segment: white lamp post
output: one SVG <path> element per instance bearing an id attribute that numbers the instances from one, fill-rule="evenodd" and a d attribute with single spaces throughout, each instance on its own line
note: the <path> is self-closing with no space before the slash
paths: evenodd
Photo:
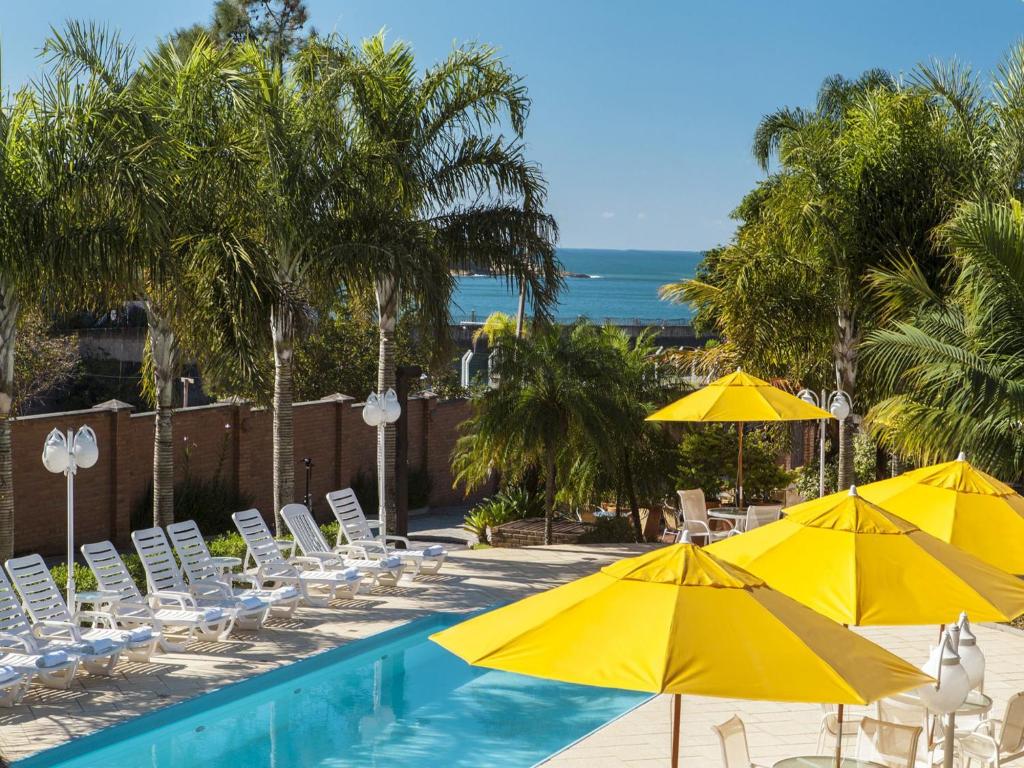
<path id="1" fill-rule="evenodd" d="M 977 645 L 977 639 L 971 627 L 966 613 L 961 613 L 958 624 L 960 632 L 958 650 L 962 665 L 967 673 L 970 686 L 972 690 L 980 688 L 984 681 L 986 661 L 984 655 Z"/>
<path id="2" fill-rule="evenodd" d="M 815 406 L 828 410 L 840 423 L 840 431 L 843 427 L 843 422 L 850 414 L 852 406 L 849 396 L 843 390 L 828 391 L 822 390 L 820 394 L 805 388 L 797 394 L 803 401 Z M 825 433 L 826 429 L 825 420 L 821 419 L 819 423 L 819 498 L 825 496 Z"/>
<path id="3" fill-rule="evenodd" d="M 961 659 L 954 646 L 954 635 L 947 630 L 938 646 L 933 649 L 928 661 L 922 667 L 923 671 L 936 679 L 936 685 L 927 684 L 918 688 L 918 694 L 928 710 L 935 715 L 945 715 L 944 751 L 943 768 L 952 768 L 954 752 L 955 716 L 958 709 L 964 704 L 971 689 L 968 673 L 961 664 Z"/>
<path id="4" fill-rule="evenodd" d="M 362 412 L 363 421 L 370 426 L 377 428 L 377 466 L 378 488 L 378 512 L 380 527 L 379 533 L 382 537 L 387 534 L 388 528 L 387 511 L 385 497 L 387 467 L 384 447 L 386 426 L 397 421 L 401 414 L 401 407 L 394 389 L 390 388 L 382 395 L 373 392 L 368 396 Z"/>
<path id="5" fill-rule="evenodd" d="M 57 429 L 52 430 L 47 437 L 43 448 L 42 461 L 47 470 L 53 473 L 64 473 L 67 479 L 67 601 L 70 608 L 74 610 L 75 595 L 74 572 L 74 477 L 78 468 L 91 468 L 98 460 L 98 446 L 95 432 L 89 426 L 82 426 L 76 433 L 69 429 L 66 434 Z"/>

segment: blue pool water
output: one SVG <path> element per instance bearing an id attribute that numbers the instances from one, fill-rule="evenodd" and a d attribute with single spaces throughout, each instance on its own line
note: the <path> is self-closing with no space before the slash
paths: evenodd
<path id="1" fill-rule="evenodd" d="M 360 641 L 144 716 L 15 763 L 13 768 L 192 768 L 300 768 L 465 766 L 530 767 L 645 700 L 646 694 L 568 685 L 471 667 L 427 639 L 430 634 L 465 617 L 439 613 L 366 640 Z"/>

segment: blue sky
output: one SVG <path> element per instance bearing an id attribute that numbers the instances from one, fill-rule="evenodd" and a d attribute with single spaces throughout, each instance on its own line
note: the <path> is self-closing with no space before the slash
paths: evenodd
<path id="1" fill-rule="evenodd" d="M 316 28 L 361 38 L 386 26 L 391 36 L 412 41 L 422 64 L 443 56 L 454 41 L 480 40 L 496 45 L 527 82 L 534 104 L 527 136 L 532 157 L 543 165 L 550 187 L 549 207 L 560 222 L 564 246 L 653 249 L 702 249 L 727 240 L 733 229 L 727 214 L 761 174 L 749 156 L 750 139 L 759 116 L 779 106 L 810 104 L 823 77 L 834 72 L 852 76 L 877 65 L 899 74 L 930 58 L 959 58 L 986 73 L 1024 32 L 1024 3 L 1020 0 L 859 0 L 855 4 L 812 0 L 515 0 L 307 0 Z M 16 86 L 40 72 L 35 54 L 49 27 L 72 15 L 107 22 L 134 39 L 141 48 L 176 27 L 209 19 L 212 0 L 88 0 L 8 0 L 0 5 L 0 31 L 5 86 Z"/>

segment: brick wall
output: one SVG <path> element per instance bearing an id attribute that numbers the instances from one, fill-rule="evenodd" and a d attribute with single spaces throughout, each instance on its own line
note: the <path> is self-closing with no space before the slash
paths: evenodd
<path id="1" fill-rule="evenodd" d="M 54 428 L 65 430 L 89 425 L 96 431 L 100 457 L 93 468 L 79 471 L 75 484 L 76 540 L 85 542 L 109 539 L 127 547 L 131 511 L 143 500 L 152 478 L 154 413 L 134 413 L 131 407 L 114 401 L 88 410 L 16 418 L 12 424 L 15 500 L 15 551 L 57 554 L 64 549 L 66 488 L 63 477 L 47 473 L 40 460 L 44 438 Z M 269 410 L 242 403 L 221 403 L 174 411 L 175 479 L 181 480 L 188 470 L 193 476 L 210 477 L 216 473 L 254 500 L 254 505 L 269 516 L 272 506 L 272 416 Z M 329 491 L 350 485 L 357 473 L 375 474 L 376 432 L 361 420 L 361 404 L 348 396 L 336 395 L 321 400 L 294 405 L 295 499 L 301 501 L 304 491 L 304 456 L 313 459 L 312 492 L 316 516 L 323 521 L 331 517 L 323 496 Z M 410 398 L 403 417 L 409 419 L 409 466 L 426 468 L 431 477 L 431 507 L 464 502 L 463 491 L 453 489 L 449 461 L 459 425 L 470 413 L 466 400 L 441 401 L 431 396 Z"/>

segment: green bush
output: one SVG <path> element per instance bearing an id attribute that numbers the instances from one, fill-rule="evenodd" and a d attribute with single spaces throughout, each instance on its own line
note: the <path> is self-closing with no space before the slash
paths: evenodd
<path id="1" fill-rule="evenodd" d="M 709 500 L 717 499 L 722 492 L 734 487 L 737 469 L 738 437 L 735 425 L 708 425 L 689 429 L 684 434 L 679 447 L 679 461 L 676 478 L 677 488 L 701 488 Z M 744 436 L 744 499 L 751 502 L 771 499 L 772 493 L 789 485 L 793 478 L 793 473 L 787 471 L 778 464 L 777 458 L 783 447 L 781 443 L 787 432 L 781 430 L 757 429 L 746 432 Z"/>
<path id="2" fill-rule="evenodd" d="M 579 539 L 580 543 L 632 543 L 636 541 L 635 532 L 630 519 L 624 516 L 611 518 L 597 518 L 592 528 L 582 535 Z"/>
<path id="3" fill-rule="evenodd" d="M 856 432 L 853 437 L 854 469 L 854 481 L 857 486 L 873 482 L 877 479 L 876 445 L 867 432 Z M 817 498 L 819 493 L 819 448 L 815 444 L 815 450 L 809 462 L 795 470 L 795 486 L 803 498 L 808 499 Z M 837 491 L 838 473 L 838 454 L 828 455 L 832 448 L 831 441 L 826 440 L 825 487 L 826 494 Z"/>
<path id="4" fill-rule="evenodd" d="M 463 527 L 476 535 L 481 542 L 485 542 L 487 529 L 515 520 L 533 517 L 544 517 L 544 507 L 542 498 L 536 494 L 532 494 L 522 487 L 510 487 L 500 491 L 492 497 L 486 498 L 470 510 L 463 521 Z"/>
<path id="5" fill-rule="evenodd" d="M 122 558 L 132 578 L 142 594 L 146 594 L 147 588 L 145 572 L 140 559 L 136 553 L 124 553 Z M 74 566 L 74 578 L 76 591 L 80 592 L 96 590 L 98 586 L 94 574 L 87 566 L 76 562 Z M 50 571 L 52 577 L 59 587 L 64 588 L 67 578 L 67 570 L 66 563 L 60 563 L 53 566 Z"/>
<path id="6" fill-rule="evenodd" d="M 189 474 L 174 486 L 174 515 L 176 521 L 194 520 L 205 533 L 218 533 L 234 529 L 231 514 L 252 507 L 252 499 L 248 496 L 237 492 L 233 485 L 217 475 L 211 478 L 196 477 Z M 152 527 L 153 489 L 151 483 L 143 497 L 132 511 L 131 523 L 133 529 Z"/>

